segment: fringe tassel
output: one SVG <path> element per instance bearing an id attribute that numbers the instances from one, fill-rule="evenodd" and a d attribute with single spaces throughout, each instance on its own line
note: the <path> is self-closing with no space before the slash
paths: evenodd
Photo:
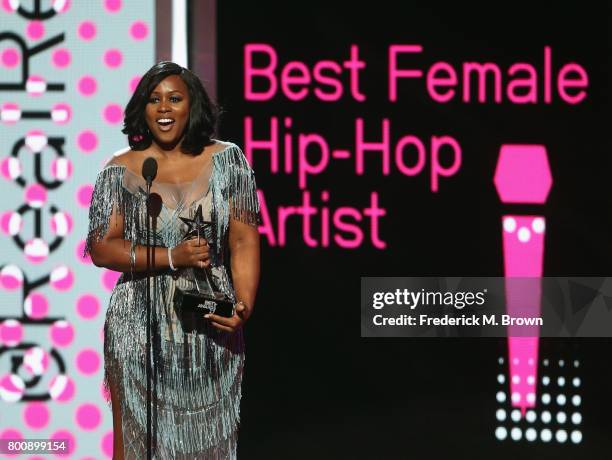
<path id="1" fill-rule="evenodd" d="M 151 285 L 152 312 L 157 319 L 157 328 L 153 332 L 154 353 L 152 358 L 157 380 L 157 391 L 152 402 L 153 413 L 157 414 L 156 458 L 190 459 L 201 458 L 235 458 L 240 409 L 241 387 L 244 359 L 244 340 L 241 330 L 231 334 L 215 330 L 203 317 L 200 332 L 184 332 L 173 301 L 176 287 L 186 288 L 192 282 L 180 273 L 178 278 L 165 274 L 158 274 Z M 146 447 L 146 279 L 136 279 L 129 273 L 123 273 L 111 295 L 104 328 L 104 386 L 108 392 L 112 383 L 121 405 L 125 458 L 143 458 Z M 223 263 L 230 219 L 234 218 L 250 225 L 259 225 L 261 219 L 254 175 L 239 147 L 233 144 L 222 151 L 214 154 L 209 187 L 214 234 L 212 248 L 213 272 L 224 292 L 234 295 L 228 269 Z M 123 186 L 126 167 L 121 165 L 108 165 L 97 176 L 89 214 L 89 226 L 84 254 L 89 254 L 94 243 L 101 240 L 110 227 L 113 210 L 123 217 L 125 240 L 146 244 L 145 192 L 127 189 Z M 162 222 L 156 234 L 156 242 L 163 246 L 176 245 L 182 237 L 177 215 L 166 216 L 167 222 Z"/>
<path id="2" fill-rule="evenodd" d="M 234 144 L 229 147 L 213 155 L 213 168 L 209 182 L 209 189 L 212 196 L 212 208 L 211 217 L 214 224 L 213 229 L 214 234 L 212 247 L 214 256 L 213 264 L 218 265 L 223 263 L 223 253 L 222 249 L 226 242 L 224 238 L 227 234 L 230 218 L 238 220 L 249 225 L 256 226 L 262 222 L 254 172 L 248 163 L 241 149 Z"/>

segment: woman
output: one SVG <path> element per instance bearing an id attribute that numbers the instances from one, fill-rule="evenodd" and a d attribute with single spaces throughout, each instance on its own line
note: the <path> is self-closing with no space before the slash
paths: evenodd
<path id="1" fill-rule="evenodd" d="M 144 159 L 151 156 L 157 161 L 158 171 L 150 191 L 159 195 L 163 203 L 153 232 L 155 269 L 151 282 L 151 315 L 158 320 L 152 323 L 153 386 L 152 409 L 154 457 L 164 459 L 235 458 L 244 353 L 242 326 L 252 313 L 259 277 L 259 235 L 256 227 L 260 219 L 254 174 L 238 146 L 212 139 L 218 114 L 198 78 L 191 71 L 171 62 L 159 62 L 144 75 L 126 108 L 123 133 L 127 134 L 131 150 L 112 159 L 98 175 L 89 212 L 89 227 L 86 249 L 95 265 L 122 272 L 111 296 L 104 329 L 105 385 L 111 394 L 114 434 L 114 459 L 146 459 L 147 445 L 147 403 L 146 344 L 147 340 L 146 277 L 146 184 L 141 175 Z M 222 293 L 234 303 L 234 314 L 230 317 L 202 313 L 197 316 L 197 327 L 186 327 L 183 306 L 177 293 L 194 287 L 191 272 L 194 268 L 209 271 Z M 212 221 L 212 238 L 183 238 L 189 228 L 183 219 L 192 218 L 201 205 L 204 221 Z"/>

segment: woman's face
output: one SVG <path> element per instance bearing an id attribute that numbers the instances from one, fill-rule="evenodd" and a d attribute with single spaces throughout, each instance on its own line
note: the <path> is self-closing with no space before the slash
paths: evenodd
<path id="1" fill-rule="evenodd" d="M 178 144 L 182 137 L 189 120 L 190 103 L 188 89 L 180 76 L 176 75 L 170 75 L 163 80 L 155 87 L 150 95 L 145 110 L 145 119 L 156 143 L 160 145 L 171 146 Z"/>

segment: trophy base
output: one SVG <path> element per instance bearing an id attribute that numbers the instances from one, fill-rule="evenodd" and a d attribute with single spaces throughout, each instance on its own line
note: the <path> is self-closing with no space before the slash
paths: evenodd
<path id="1" fill-rule="evenodd" d="M 174 306 L 176 315 L 181 322 L 182 329 L 186 332 L 191 332 L 204 333 L 209 328 L 208 321 L 203 315 L 210 313 L 225 317 L 231 317 L 234 313 L 234 303 L 225 299 L 217 299 L 210 296 L 203 296 L 200 292 L 194 291 L 186 291 L 176 288 L 174 298 Z"/>

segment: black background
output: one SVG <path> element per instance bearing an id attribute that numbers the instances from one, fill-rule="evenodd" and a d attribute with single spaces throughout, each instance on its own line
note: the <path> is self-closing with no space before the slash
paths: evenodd
<path id="1" fill-rule="evenodd" d="M 507 355 L 504 339 L 373 340 L 360 338 L 360 276 L 503 276 L 501 217 L 504 213 L 537 213 L 546 217 L 545 276 L 610 276 L 612 205 L 608 176 L 612 164 L 608 125 L 610 121 L 610 5 L 600 2 L 496 2 L 480 5 L 381 1 L 366 3 L 320 1 L 294 2 L 224 0 L 217 5 L 218 100 L 225 110 L 219 136 L 244 146 L 243 117 L 254 116 L 256 137 L 265 137 L 270 116 L 292 116 L 294 133 L 320 133 L 335 148 L 353 148 L 355 118 L 364 117 L 368 141 L 382 139 L 382 118 L 390 117 L 392 145 L 403 135 L 412 134 L 426 141 L 433 135 L 452 135 L 463 148 L 463 163 L 459 174 L 441 181 L 439 193 L 430 192 L 428 170 L 413 179 L 403 176 L 392 166 L 392 176 L 382 176 L 380 159 L 366 153 L 366 176 L 355 176 L 352 162 L 333 162 L 325 173 L 308 179 L 314 202 L 322 189 L 330 191 L 330 206 L 368 206 L 370 191 L 377 190 L 387 215 L 381 219 L 380 236 L 389 246 L 381 252 L 366 241 L 359 250 L 305 247 L 299 220 L 290 220 L 287 247 L 274 249 L 263 239 L 262 278 L 255 313 L 247 327 L 247 356 L 242 405 L 239 456 L 243 458 L 477 458 L 608 458 L 612 425 L 610 339 L 541 340 L 540 358 L 581 360 L 583 441 L 581 445 L 498 441 L 494 438 L 497 383 L 498 357 Z M 424 52 L 404 64 L 425 69 L 437 61 L 448 61 L 460 72 L 463 61 L 496 62 L 504 72 L 514 62 L 533 63 L 542 79 L 544 45 L 553 47 L 553 77 L 563 64 L 574 61 L 585 67 L 590 79 L 587 100 L 572 107 L 553 94 L 553 104 L 544 104 L 539 84 L 539 104 L 518 105 L 454 101 L 440 105 L 429 98 L 422 80 L 399 82 L 399 103 L 387 102 L 387 47 L 391 44 L 423 44 Z M 295 59 L 311 65 L 322 59 L 348 60 L 351 43 L 358 44 L 367 66 L 361 73 L 361 89 L 368 99 L 364 104 L 348 98 L 348 79 L 344 79 L 345 96 L 337 103 L 325 103 L 311 97 L 296 104 L 279 95 L 269 102 L 244 101 L 244 43 L 269 43 L 278 51 L 280 65 Z M 545 144 L 555 183 L 544 206 L 507 206 L 499 202 L 492 180 L 499 149 L 502 143 Z M 253 167 L 274 221 L 276 207 L 301 204 L 296 175 L 271 175 L 267 153 L 256 152 Z"/>

